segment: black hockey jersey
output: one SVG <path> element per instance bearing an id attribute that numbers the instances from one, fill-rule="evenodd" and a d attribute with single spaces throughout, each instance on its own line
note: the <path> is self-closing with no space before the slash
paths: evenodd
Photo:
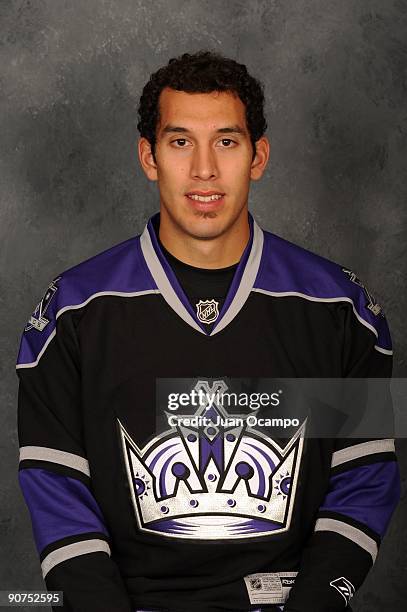
<path id="1" fill-rule="evenodd" d="M 372 565 L 401 491 L 393 439 L 307 438 L 303 421 L 285 437 L 275 437 L 253 421 L 251 407 L 240 407 L 240 420 L 216 400 L 214 391 L 225 391 L 236 380 L 246 390 L 248 381 L 283 379 L 391 377 L 392 350 L 388 326 L 379 306 L 352 272 L 259 228 L 250 215 L 250 237 L 222 307 L 209 304 L 195 312 L 161 250 L 152 218 L 142 233 L 60 274 L 50 285 L 23 332 L 18 360 L 19 394 L 20 484 L 31 514 L 34 535 L 47 587 L 64 591 L 65 610 L 93 612 L 151 610 L 210 612 L 283 609 L 287 612 L 334 612 L 345 608 Z M 204 316 L 215 318 L 210 330 L 201 320 Z"/>

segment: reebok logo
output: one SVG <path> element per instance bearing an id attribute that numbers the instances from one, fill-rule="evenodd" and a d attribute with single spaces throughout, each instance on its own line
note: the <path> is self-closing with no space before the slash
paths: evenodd
<path id="1" fill-rule="evenodd" d="M 344 577 L 340 577 L 330 582 L 330 585 L 338 591 L 344 599 L 347 605 L 348 605 L 355 592 L 355 588 L 353 584 L 349 580 Z"/>

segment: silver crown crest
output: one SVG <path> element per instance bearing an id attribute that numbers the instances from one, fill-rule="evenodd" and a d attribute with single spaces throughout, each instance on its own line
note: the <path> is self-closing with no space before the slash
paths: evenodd
<path id="1" fill-rule="evenodd" d="M 245 424 L 238 426 L 217 426 L 211 423 L 204 427 L 175 426 L 156 436 L 142 448 L 138 446 L 119 421 L 125 462 L 138 526 L 143 531 L 158 533 L 174 538 L 209 539 L 253 538 L 282 532 L 289 529 L 303 447 L 304 423 L 284 448 L 262 432 Z M 221 404 L 215 402 L 208 412 L 206 404 L 201 404 L 192 417 L 203 415 L 214 417 L 230 418 Z M 208 381 L 198 381 L 195 390 L 224 391 L 228 388 L 222 379 L 210 386 Z"/>

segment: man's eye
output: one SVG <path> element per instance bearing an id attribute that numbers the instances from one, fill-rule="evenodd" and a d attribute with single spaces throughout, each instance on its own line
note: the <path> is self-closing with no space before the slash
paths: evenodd
<path id="1" fill-rule="evenodd" d="M 178 146 L 183 147 L 186 143 L 187 142 L 186 139 L 177 139 L 171 142 L 176 143 L 177 143 Z"/>
<path id="2" fill-rule="evenodd" d="M 221 144 L 227 148 L 230 147 L 231 144 L 236 144 L 234 143 L 236 142 L 231 139 L 223 139 L 219 142 L 223 143 Z"/>

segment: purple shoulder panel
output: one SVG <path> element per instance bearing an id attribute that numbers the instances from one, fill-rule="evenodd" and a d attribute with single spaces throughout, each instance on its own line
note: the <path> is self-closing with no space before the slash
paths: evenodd
<path id="1" fill-rule="evenodd" d="M 392 347 L 390 334 L 386 320 L 379 305 L 375 301 L 372 295 L 352 271 L 269 232 L 264 231 L 264 245 L 262 259 L 258 274 L 253 288 L 280 297 L 287 295 L 298 295 L 313 301 L 347 301 L 353 304 L 353 309 L 359 321 L 377 335 L 377 347 L 385 351 L 391 351 Z"/>
<path id="2" fill-rule="evenodd" d="M 83 306 L 94 297 L 105 294 L 129 296 L 149 291 L 154 292 L 157 288 L 155 282 L 148 269 L 141 251 L 139 235 L 119 244 L 67 270 L 52 281 L 30 318 L 24 330 L 21 341 L 17 363 L 17 367 L 31 367 L 36 364 L 55 332 L 57 318 L 66 310 L 75 309 Z"/>

